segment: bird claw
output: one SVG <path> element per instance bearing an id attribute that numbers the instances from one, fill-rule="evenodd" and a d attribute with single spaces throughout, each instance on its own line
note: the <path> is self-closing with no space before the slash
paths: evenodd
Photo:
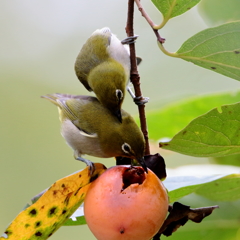
<path id="1" fill-rule="evenodd" d="M 83 162 L 88 166 L 89 170 L 89 175 L 92 176 L 95 170 L 95 166 L 93 162 L 84 158 L 81 157 L 76 154 L 78 153 L 75 153 L 74 156 L 75 159 L 79 161 Z"/>
<path id="2" fill-rule="evenodd" d="M 95 166 L 93 162 L 89 161 L 90 163 L 90 165 L 88 165 L 89 171 L 89 175 L 92 176 L 95 170 Z"/>
<path id="3" fill-rule="evenodd" d="M 127 88 L 127 90 L 133 99 L 133 100 L 135 103 L 135 104 L 139 105 L 143 105 L 147 103 L 148 103 L 149 99 L 149 97 L 141 97 L 143 96 L 136 97 L 132 90 L 131 89 L 129 85 Z"/>
<path id="4" fill-rule="evenodd" d="M 133 99 L 135 103 L 135 104 L 139 105 L 143 105 L 147 103 L 148 103 L 149 99 L 149 97 L 145 97 L 139 96 L 141 97 L 136 97 Z"/>
<path id="5" fill-rule="evenodd" d="M 121 41 L 122 44 L 130 44 L 135 43 L 136 39 L 140 36 L 136 35 L 135 36 L 131 36 L 126 38 Z"/>

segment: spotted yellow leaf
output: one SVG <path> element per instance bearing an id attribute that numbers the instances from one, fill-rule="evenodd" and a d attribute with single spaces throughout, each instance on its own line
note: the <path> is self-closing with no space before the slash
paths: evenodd
<path id="1" fill-rule="evenodd" d="M 85 196 L 92 181 L 100 175 L 106 170 L 105 166 L 99 163 L 94 163 L 95 169 L 93 175 L 89 175 L 89 171 L 88 168 L 61 179 L 55 182 L 36 202 L 21 212 L 19 214 L 8 227 L 0 239 L 1 240 L 44 240 L 51 236 L 57 229 L 63 225 L 66 220 L 71 216 L 84 200 Z"/>

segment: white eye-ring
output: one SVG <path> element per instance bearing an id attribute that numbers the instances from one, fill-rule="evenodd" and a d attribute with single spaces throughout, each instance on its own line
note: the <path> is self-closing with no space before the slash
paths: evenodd
<path id="1" fill-rule="evenodd" d="M 129 144 L 127 143 L 125 143 L 122 145 L 122 149 L 126 154 L 130 154 L 131 152 L 131 148 Z"/>
<path id="2" fill-rule="evenodd" d="M 123 93 L 120 89 L 116 89 L 116 94 L 118 101 L 121 101 L 123 98 Z"/>

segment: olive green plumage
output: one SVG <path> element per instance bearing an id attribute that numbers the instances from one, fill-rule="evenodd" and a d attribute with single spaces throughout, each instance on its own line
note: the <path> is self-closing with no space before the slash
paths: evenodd
<path id="1" fill-rule="evenodd" d="M 144 161 L 144 151 L 145 143 L 143 135 L 133 118 L 125 111 L 121 109 L 122 119 L 122 123 L 121 123 L 99 102 L 97 98 L 89 96 L 79 96 L 60 94 L 49 94 L 42 97 L 49 100 L 57 106 L 58 106 L 61 125 L 61 132 L 66 141 L 73 149 L 76 155 L 79 156 L 85 154 L 97 157 L 105 158 L 121 156 L 135 159 L 146 169 Z"/>
<path id="2" fill-rule="evenodd" d="M 95 31 L 86 42 L 83 46 L 75 62 L 75 71 L 78 78 L 88 91 L 94 91 L 99 101 L 106 107 L 121 121 L 121 106 L 125 96 L 126 85 L 129 79 L 130 69 L 130 60 L 128 46 L 122 44 L 120 40 L 113 34 L 112 34 L 110 29 L 106 27 Z"/>

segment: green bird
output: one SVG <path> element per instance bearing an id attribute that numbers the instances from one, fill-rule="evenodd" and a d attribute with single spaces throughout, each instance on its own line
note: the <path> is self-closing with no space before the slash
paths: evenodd
<path id="1" fill-rule="evenodd" d="M 130 61 L 129 48 L 128 44 L 133 43 L 138 36 L 129 37 L 121 41 L 114 35 L 108 27 L 96 30 L 91 35 L 83 46 L 75 62 L 75 71 L 78 78 L 87 90 L 94 92 L 99 101 L 115 115 L 121 123 L 122 119 L 121 108 L 125 95 L 126 88 L 129 82 L 130 70 Z"/>
<path id="2" fill-rule="evenodd" d="M 61 126 L 61 133 L 67 143 L 74 151 L 74 155 L 75 159 L 85 162 L 90 168 L 91 173 L 93 173 L 94 169 L 92 162 L 82 157 L 85 154 L 101 158 L 120 157 L 125 157 L 137 160 L 138 162 L 144 169 L 147 173 L 147 168 L 144 160 L 145 142 L 143 134 L 130 114 L 123 110 L 121 110 L 122 120 L 121 124 L 112 113 L 99 102 L 97 98 L 89 96 L 81 96 L 62 94 L 48 94 L 42 97 L 47 99 L 58 107 Z"/>

